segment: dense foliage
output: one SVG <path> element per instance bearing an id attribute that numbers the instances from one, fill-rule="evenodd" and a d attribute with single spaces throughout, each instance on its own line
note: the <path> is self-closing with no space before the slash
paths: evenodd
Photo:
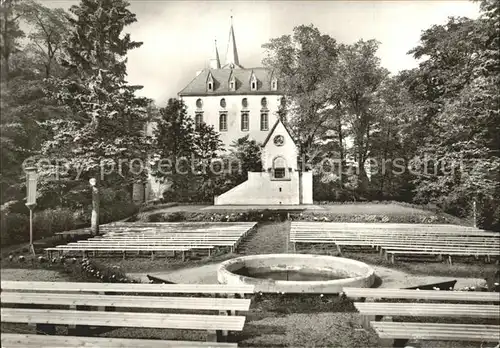
<path id="1" fill-rule="evenodd" d="M 500 67 L 498 23 L 500 19 L 499 1 L 483 0 L 481 4 L 481 15 L 478 19 L 450 18 L 446 24 L 433 26 L 422 33 L 420 44 L 408 53 L 421 61 L 417 68 L 391 76 L 381 65 L 376 54 L 378 43 L 372 40 L 360 41 L 350 45 L 337 44 L 335 40 L 312 26 L 295 27 L 293 34 L 274 39 L 263 46 L 268 54 L 263 63 L 277 73 L 288 100 L 286 111 L 288 121 L 296 133 L 301 151 L 310 155 L 306 159 L 314 169 L 315 198 L 320 200 L 357 199 L 393 199 L 437 204 L 447 211 L 462 217 L 471 216 L 473 203 L 477 203 L 480 226 L 500 230 L 500 150 L 499 81 Z M 336 159 L 325 167 L 325 159 Z"/>
<path id="2" fill-rule="evenodd" d="M 237 140 L 224 152 L 217 132 L 207 124 L 195 126 L 180 100 L 172 99 L 162 108 L 156 108 L 149 99 L 136 96 L 139 87 L 128 84 L 126 65 L 128 52 L 141 46 L 125 30 L 137 20 L 125 0 L 82 0 L 67 12 L 35 1 L 3 0 L 0 6 L 1 109 L 0 136 L 2 170 L 0 176 L 2 227 L 2 243 L 23 242 L 28 234 L 23 165 L 38 162 L 40 175 L 36 236 L 88 224 L 91 196 L 87 179 L 97 177 L 101 190 L 101 223 L 123 218 L 138 210 L 131 201 L 132 184 L 145 182 L 149 172 L 166 185 L 165 200 L 212 202 L 214 197 L 246 180 L 248 171 L 261 171 L 260 144 L 246 137 Z M 299 147 L 299 165 L 314 170 L 314 198 L 321 201 L 388 200 L 435 204 L 457 216 L 470 217 L 475 201 L 481 227 L 500 230 L 500 55 L 499 38 L 500 6 L 497 0 L 482 0 L 480 18 L 450 18 L 447 23 L 433 26 L 422 32 L 419 44 L 408 53 L 420 61 L 417 68 L 391 75 L 382 65 L 377 55 L 379 43 L 374 40 L 360 40 L 351 44 L 342 44 L 312 25 L 296 27 L 291 34 L 272 39 L 263 45 L 266 52 L 264 65 L 273 70 L 286 97 L 278 115 L 290 125 Z M 147 130 L 150 120 L 157 124 L 152 134 Z"/>

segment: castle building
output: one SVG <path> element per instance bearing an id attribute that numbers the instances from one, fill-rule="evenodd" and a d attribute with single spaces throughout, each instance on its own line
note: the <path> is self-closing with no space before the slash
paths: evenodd
<path id="1" fill-rule="evenodd" d="M 185 103 L 187 114 L 193 118 L 195 127 L 203 123 L 213 126 L 218 131 L 225 148 L 228 149 L 235 140 L 246 136 L 262 145 L 261 159 L 263 164 L 262 172 L 249 172 L 247 181 L 214 198 L 214 205 L 234 205 L 238 204 L 253 205 L 285 205 L 312 204 L 312 172 L 301 172 L 297 165 L 297 157 L 298 151 L 292 134 L 286 125 L 278 116 L 278 111 L 285 101 L 280 88 L 279 80 L 271 70 L 262 67 L 246 68 L 240 64 L 233 25 L 231 21 L 227 51 L 225 62 L 221 64 L 216 42 L 214 54 L 207 69 L 198 72 L 192 81 L 178 93 L 179 98 Z M 147 191 L 160 198 L 163 185 L 150 179 Z"/>
<path id="2" fill-rule="evenodd" d="M 209 68 L 200 71 L 190 83 L 178 93 L 179 98 L 183 100 L 186 106 L 187 113 L 193 117 L 196 126 L 203 122 L 213 126 L 220 134 L 220 138 L 227 149 L 233 141 L 248 135 L 259 143 L 263 143 L 278 117 L 277 112 L 281 103 L 284 102 L 277 77 L 268 69 L 260 67 L 252 68 L 246 68 L 241 65 L 238 54 L 234 29 L 231 22 L 226 58 L 223 65 L 220 60 L 216 41 L 214 55 L 210 62 Z"/>

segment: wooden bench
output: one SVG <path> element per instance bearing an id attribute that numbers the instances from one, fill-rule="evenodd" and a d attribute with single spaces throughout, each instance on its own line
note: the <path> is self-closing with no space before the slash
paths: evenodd
<path id="1" fill-rule="evenodd" d="M 192 250 L 189 246 L 185 245 L 173 246 L 117 246 L 116 247 L 110 246 L 90 246 L 92 245 L 72 246 L 63 245 L 44 249 L 47 253 L 48 258 L 52 258 L 52 252 L 59 252 L 61 257 L 61 253 L 71 251 L 78 251 L 82 252 L 82 257 L 88 257 L 88 252 L 104 251 L 109 252 L 121 252 L 123 259 L 125 259 L 127 251 L 139 252 L 143 252 L 147 251 L 151 252 L 151 257 L 154 258 L 154 251 L 165 252 L 180 252 L 182 260 L 185 260 L 186 251 Z M 210 248 L 210 246 L 205 246 L 206 249 Z"/>
<path id="2" fill-rule="evenodd" d="M 0 294 L 1 304 L 20 304 L 72 306 L 108 307 L 131 308 L 179 309 L 188 310 L 201 310 L 226 311 L 233 314 L 237 311 L 248 311 L 250 306 L 250 299 L 221 298 L 207 297 L 186 297 L 144 296 L 118 295 L 103 295 L 83 293 L 61 293 L 54 297 L 54 293 L 47 293 L 39 292 L 35 293 L 17 292 L 4 292 Z"/>
<path id="3" fill-rule="evenodd" d="M 450 249 L 438 248 L 423 250 L 416 250 L 402 247 L 398 249 L 392 247 L 390 248 L 382 248 L 385 253 L 387 258 L 394 264 L 396 255 L 429 256 L 436 256 L 439 258 L 443 256 L 447 256 L 447 261 L 451 266 L 452 262 L 452 256 L 473 256 L 477 257 L 482 256 L 486 256 L 487 262 L 491 262 L 491 257 L 498 257 L 499 253 L 496 249 L 476 249 L 454 248 Z"/>
<path id="4" fill-rule="evenodd" d="M 252 294 L 254 291 L 254 285 L 236 285 L 214 284 L 133 284 L 111 283 L 70 282 L 43 282 L 21 281 L 1 281 L 1 291 L 13 291 L 63 293 L 77 293 L 138 294 L 152 293 L 159 294 L 210 294 L 227 295 L 243 297 L 247 294 Z"/>
<path id="5" fill-rule="evenodd" d="M 492 292 L 479 292 L 457 291 L 416 290 L 380 288 L 354 288 L 344 287 L 343 292 L 348 298 L 366 298 L 389 299 L 427 300 L 446 301 L 476 302 L 500 303 L 500 293 Z"/>
<path id="6" fill-rule="evenodd" d="M 212 284 L 208 285 L 196 284 L 129 284 L 95 283 L 35 282 L 3 281 L 0 297 L 2 303 L 1 316 L 2 323 L 23 323 L 36 326 L 40 331 L 51 335 L 55 334 L 55 325 L 67 325 L 73 330 L 85 330 L 92 326 L 151 328 L 198 330 L 208 331 L 210 340 L 225 340 L 229 331 L 242 331 L 246 317 L 237 315 L 238 311 L 249 311 L 250 299 L 244 299 L 245 294 L 254 292 L 254 286 L 236 286 Z M 217 312 L 224 315 L 163 313 L 151 312 L 151 309 L 162 309 Z M 200 294 L 225 295 L 230 298 L 198 297 L 165 297 L 161 295 L 174 294 Z M 20 308 L 24 306 L 40 306 L 63 307 L 58 309 Z M 134 309 L 144 309 L 139 312 L 128 312 Z M 147 293 L 154 296 L 137 295 Z M 5 308 L 13 305 L 17 308 Z M 237 296 L 242 298 L 232 298 Z"/>
<path id="7" fill-rule="evenodd" d="M 500 307 L 496 305 L 466 304 L 440 303 L 398 303 L 376 302 L 355 302 L 354 305 L 364 319 L 364 326 L 369 327 L 371 321 L 379 321 L 383 316 L 424 317 L 440 317 L 463 318 L 500 318 Z"/>
<path id="8" fill-rule="evenodd" d="M 371 325 L 381 339 L 397 339 L 406 341 L 410 339 L 427 340 L 452 341 L 496 342 L 500 341 L 500 326 L 492 325 L 458 324 L 403 322 L 371 322 Z"/>
<path id="9" fill-rule="evenodd" d="M 245 321 L 245 316 L 239 316 L 203 315 L 201 314 L 175 314 L 131 312 L 113 312 L 91 311 L 46 309 L 36 309 L 2 308 L 0 313 L 2 323 L 44 324 L 48 334 L 49 333 L 55 334 L 55 327 L 47 327 L 58 325 L 93 326 L 122 327 L 196 330 L 208 331 L 211 340 L 225 339 L 221 336 L 227 336 L 227 331 L 242 331 Z"/>
<path id="10" fill-rule="evenodd" d="M 140 347 L 155 348 L 237 348 L 237 343 L 182 341 L 173 341 L 145 339 L 134 339 L 94 337 L 64 336 L 21 334 L 2 333 L 1 338 L 1 346 L 7 348 L 83 348 L 95 347 L 118 348 L 136 348 Z"/>

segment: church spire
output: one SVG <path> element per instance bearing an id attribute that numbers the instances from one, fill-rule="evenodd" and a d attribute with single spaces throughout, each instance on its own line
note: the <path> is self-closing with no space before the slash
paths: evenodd
<path id="1" fill-rule="evenodd" d="M 224 68 L 242 68 L 239 63 L 239 61 L 235 37 L 233 25 L 233 18 L 231 15 L 231 24 L 228 44 L 225 63 Z"/>
<path id="2" fill-rule="evenodd" d="M 215 40 L 215 50 L 214 54 L 215 58 L 211 58 L 209 66 L 210 66 L 210 69 L 220 69 L 221 67 L 221 65 L 218 51 L 217 46 L 217 40 Z"/>

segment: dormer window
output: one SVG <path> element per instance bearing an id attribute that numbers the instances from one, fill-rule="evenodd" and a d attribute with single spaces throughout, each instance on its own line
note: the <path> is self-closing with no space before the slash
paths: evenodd
<path id="1" fill-rule="evenodd" d="M 271 82 L 271 90 L 276 91 L 277 89 L 277 79 L 275 78 L 273 78 Z"/>
<path id="2" fill-rule="evenodd" d="M 213 77 L 211 73 L 210 72 L 207 78 L 207 91 L 212 92 L 214 89 L 214 81 Z"/>
<path id="3" fill-rule="evenodd" d="M 251 91 L 256 91 L 258 86 L 258 82 L 256 77 L 252 71 L 252 74 L 250 80 L 250 85 Z"/>
<path id="4" fill-rule="evenodd" d="M 236 80 L 234 76 L 231 76 L 229 82 L 229 90 L 231 91 L 235 91 L 236 89 Z"/>

